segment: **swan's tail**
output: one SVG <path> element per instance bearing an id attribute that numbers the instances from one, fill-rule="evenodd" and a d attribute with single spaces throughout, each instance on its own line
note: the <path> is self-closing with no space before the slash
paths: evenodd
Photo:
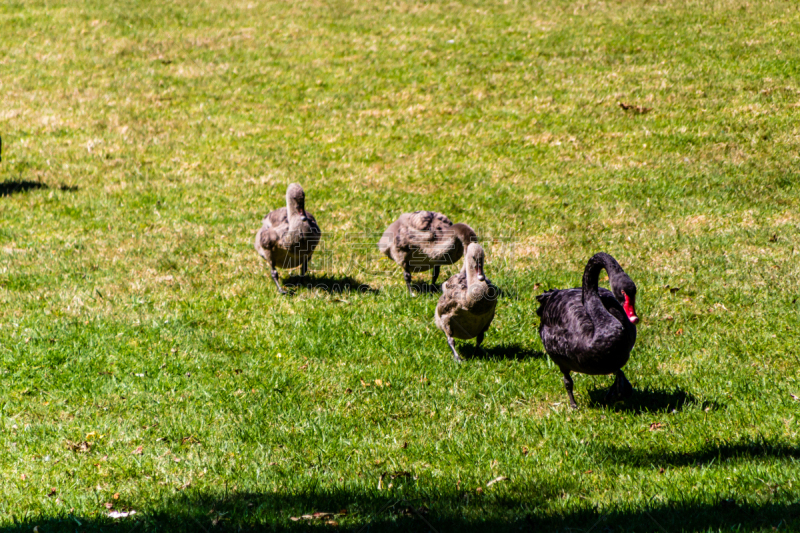
<path id="1" fill-rule="evenodd" d="M 536 298 L 540 305 L 536 312 L 539 317 L 542 317 L 545 308 L 551 296 L 558 292 L 557 288 L 552 290 L 549 290 L 542 294 L 536 297 Z"/>

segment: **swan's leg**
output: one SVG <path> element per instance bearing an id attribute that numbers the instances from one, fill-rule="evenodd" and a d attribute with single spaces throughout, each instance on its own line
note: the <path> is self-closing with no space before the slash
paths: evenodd
<path id="1" fill-rule="evenodd" d="M 436 283 L 440 273 L 440 265 L 439 267 L 438 265 L 433 267 L 432 278 L 432 284 L 434 289 L 436 289 Z"/>
<path id="2" fill-rule="evenodd" d="M 408 270 L 404 271 L 404 278 L 410 295 L 414 297 L 414 294 L 411 283 L 411 274 Z"/>
<path id="3" fill-rule="evenodd" d="M 452 337 L 448 336 L 447 337 L 447 341 L 452 351 L 454 359 L 457 363 L 461 363 L 462 361 L 456 350 L 454 343 L 454 339 Z"/>
<path id="4" fill-rule="evenodd" d="M 275 263 L 271 263 L 270 268 L 271 266 L 271 276 L 276 285 L 277 289 L 280 294 L 287 294 L 287 291 L 281 287 L 279 280 L 279 276 L 274 264 Z"/>
<path id="5" fill-rule="evenodd" d="M 564 385 L 569 397 L 570 403 L 571 408 L 575 409 L 578 407 L 575 401 L 573 393 L 573 381 L 568 370 L 562 370 L 563 374 L 563 381 Z"/>
<path id="6" fill-rule="evenodd" d="M 631 396 L 633 392 L 633 388 L 632 386 L 625 376 L 622 370 L 619 370 L 616 374 L 616 378 L 605 398 L 606 401 L 618 401 Z"/>
<path id="7" fill-rule="evenodd" d="M 479 351 L 478 350 L 483 353 L 484 351 L 481 347 L 481 345 L 484 339 L 484 332 L 482 332 L 477 335 L 476 342 L 476 351 Z"/>

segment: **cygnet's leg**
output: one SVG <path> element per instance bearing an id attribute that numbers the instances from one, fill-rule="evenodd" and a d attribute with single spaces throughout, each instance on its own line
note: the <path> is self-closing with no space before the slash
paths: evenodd
<path id="1" fill-rule="evenodd" d="M 308 269 L 308 257 L 306 256 L 305 255 L 302 259 L 300 274 L 301 277 L 305 277 L 307 273 Z"/>
<path id="2" fill-rule="evenodd" d="M 563 382 L 568 394 L 571 408 L 576 409 L 578 407 L 575 401 L 573 393 L 573 381 L 570 375 L 570 371 L 568 370 L 562 369 L 563 377 Z"/>
<path id="3" fill-rule="evenodd" d="M 289 294 L 286 290 L 281 287 L 279 280 L 279 276 L 273 261 L 270 265 L 271 271 L 271 276 L 276 285 L 277 289 L 280 294 Z"/>
<path id="4" fill-rule="evenodd" d="M 434 289 L 434 290 L 438 290 L 436 283 L 440 273 L 440 266 L 437 265 L 433 267 L 432 276 L 432 285 Z"/>
<path id="5" fill-rule="evenodd" d="M 481 351 L 479 352 L 484 353 L 484 351 L 481 347 L 481 345 L 484 339 L 484 332 L 482 332 L 477 335 L 476 342 L 476 351 Z"/>
<path id="6" fill-rule="evenodd" d="M 622 370 L 619 370 L 616 374 L 616 378 L 605 398 L 606 401 L 618 401 L 630 397 L 633 393 L 633 388 L 631 384 L 625 376 Z"/>
<path id="7" fill-rule="evenodd" d="M 447 337 L 447 341 L 452 351 L 454 359 L 457 363 L 461 363 L 462 361 L 456 350 L 454 343 L 454 339 L 452 337 L 448 336 Z"/>
<path id="8" fill-rule="evenodd" d="M 413 298 L 414 294 L 411 283 L 411 274 L 408 270 L 404 271 L 404 277 L 409 293 Z"/>

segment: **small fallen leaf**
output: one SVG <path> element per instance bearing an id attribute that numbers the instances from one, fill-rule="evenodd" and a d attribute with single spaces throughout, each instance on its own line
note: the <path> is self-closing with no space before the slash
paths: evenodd
<path id="1" fill-rule="evenodd" d="M 120 498 L 120 494 L 118 493 L 114 493 L 112 497 L 113 500 L 118 500 Z"/>
<path id="2" fill-rule="evenodd" d="M 308 368 L 308 364 L 306 363 L 299 367 L 300 370 L 306 370 Z"/>
<path id="3" fill-rule="evenodd" d="M 403 449 L 407 449 L 408 447 L 408 442 L 404 442 L 401 447 Z"/>
<path id="4" fill-rule="evenodd" d="M 132 454 L 137 455 L 142 455 L 143 451 L 143 446 L 139 445 L 132 453 Z"/>
<path id="5" fill-rule="evenodd" d="M 653 108 L 649 108 L 632 104 L 628 104 L 623 102 L 618 102 L 619 107 L 626 111 L 632 110 L 637 114 L 643 114 L 649 112 Z"/>
<path id="6" fill-rule="evenodd" d="M 677 292 L 682 289 L 679 287 L 673 287 L 669 289 L 669 292 L 672 294 L 678 293 Z"/>
<path id="7" fill-rule="evenodd" d="M 483 488 L 481 487 L 477 487 L 476 490 L 476 492 L 480 494 L 483 493 Z"/>
<path id="8" fill-rule="evenodd" d="M 302 519 L 299 517 L 290 517 L 290 520 L 293 521 L 299 521 Z"/>
<path id="9" fill-rule="evenodd" d="M 591 470 L 588 470 L 583 473 L 588 474 L 594 473 L 593 472 L 593 470 L 589 469 Z"/>
<path id="10" fill-rule="evenodd" d="M 73 452 L 86 453 L 90 451 L 92 444 L 86 441 L 77 443 L 67 440 L 66 443 L 67 448 Z"/>
<path id="11" fill-rule="evenodd" d="M 529 451 L 530 450 L 526 447 L 528 446 L 524 446 L 523 445 L 522 450 L 523 455 L 528 455 Z"/>
<path id="12" fill-rule="evenodd" d="M 375 385 L 379 387 L 383 387 L 383 383 L 381 379 L 375 379 L 374 381 Z"/>
<path id="13" fill-rule="evenodd" d="M 679 336 L 683 334 L 683 328 L 679 328 L 674 335 Z"/>
<path id="14" fill-rule="evenodd" d="M 331 526 L 336 527 L 339 525 L 337 521 L 331 520 L 329 520 L 325 522 L 325 524 Z"/>
<path id="15" fill-rule="evenodd" d="M 503 481 L 508 480 L 508 477 L 504 476 L 500 476 L 490 481 L 486 484 L 487 488 L 496 483 Z"/>
<path id="16" fill-rule="evenodd" d="M 664 317 L 665 322 L 666 321 L 670 321 L 674 320 L 674 317 L 670 315 L 668 315 Z"/>
<path id="17" fill-rule="evenodd" d="M 793 399 L 797 401 L 800 401 L 800 396 L 794 394 L 790 394 Z"/>
<path id="18" fill-rule="evenodd" d="M 662 474 L 666 471 L 665 470 L 663 467 L 659 469 L 659 473 Z"/>
<path id="19" fill-rule="evenodd" d="M 777 234 L 773 234 L 769 239 L 769 242 L 773 242 L 771 243 L 777 242 L 778 238 L 777 239 Z"/>
<path id="20" fill-rule="evenodd" d="M 57 491 L 58 490 L 54 487 L 52 487 L 49 492 L 48 495 L 48 497 L 52 497 L 56 495 Z"/>
<path id="21" fill-rule="evenodd" d="M 104 504 L 105 508 L 110 510 L 113 509 L 113 503 L 107 502 Z"/>
<path id="22" fill-rule="evenodd" d="M 27 475 L 25 474 L 21 474 L 20 479 L 23 481 L 27 479 Z"/>
<path id="23" fill-rule="evenodd" d="M 653 422 L 655 423 L 651 423 L 649 429 L 651 431 L 655 431 L 663 428 L 663 424 L 659 422 Z"/>

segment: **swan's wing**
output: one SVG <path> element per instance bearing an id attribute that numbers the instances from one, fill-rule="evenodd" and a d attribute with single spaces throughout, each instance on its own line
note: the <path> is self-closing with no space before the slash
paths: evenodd
<path id="1" fill-rule="evenodd" d="M 268 228 L 278 226 L 282 224 L 288 224 L 288 216 L 286 207 L 281 207 L 281 208 L 274 210 L 270 212 L 263 218 L 262 223 L 263 227 Z"/>
<path id="2" fill-rule="evenodd" d="M 428 211 L 419 211 L 408 215 L 408 231 L 407 238 L 410 248 L 416 249 L 427 257 L 433 259 L 440 259 L 451 253 L 455 236 L 451 228 L 453 223 L 445 216 L 439 213 Z"/>
<path id="3" fill-rule="evenodd" d="M 455 310 L 461 303 L 468 288 L 467 283 L 466 274 L 462 272 L 449 278 L 442 286 L 442 294 L 437 305 L 437 310 L 441 316 L 448 314 Z"/>
<path id="4" fill-rule="evenodd" d="M 549 291 L 538 297 L 541 304 L 540 309 L 536 311 L 541 317 L 539 332 L 545 349 L 548 353 L 565 356 L 570 354 L 576 348 L 575 343 L 584 338 L 591 338 L 594 332 L 594 327 L 583 306 L 581 289 L 570 289 Z"/>
<path id="5" fill-rule="evenodd" d="M 260 232 L 259 242 L 263 249 L 273 249 L 288 228 L 287 208 L 283 207 L 272 211 L 265 216 L 262 221 L 262 228 Z"/>
<path id="6" fill-rule="evenodd" d="M 407 218 L 407 224 L 410 229 L 421 232 L 429 232 L 440 227 L 446 228 L 452 226 L 452 222 L 444 215 L 440 213 L 429 211 L 418 211 L 406 214 Z"/>

